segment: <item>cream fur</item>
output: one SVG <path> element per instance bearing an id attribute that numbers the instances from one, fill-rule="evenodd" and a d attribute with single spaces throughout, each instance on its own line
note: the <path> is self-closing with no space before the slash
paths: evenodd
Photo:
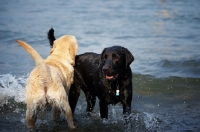
<path id="1" fill-rule="evenodd" d="M 35 126 L 36 118 L 39 110 L 44 109 L 47 105 L 51 105 L 54 109 L 54 120 L 58 119 L 60 111 L 64 112 L 64 114 L 68 122 L 69 128 L 75 128 L 73 122 L 71 109 L 68 102 L 68 94 L 70 87 L 73 82 L 74 71 L 75 57 L 77 51 L 78 45 L 75 36 L 62 36 L 54 42 L 53 48 L 51 50 L 50 55 L 44 61 L 42 58 L 31 46 L 26 43 L 22 41 L 18 40 L 17 43 L 25 49 L 33 58 L 35 60 L 36 66 L 30 74 L 26 87 L 26 101 L 27 107 L 26 116 L 26 120 L 29 128 L 34 128 Z"/>

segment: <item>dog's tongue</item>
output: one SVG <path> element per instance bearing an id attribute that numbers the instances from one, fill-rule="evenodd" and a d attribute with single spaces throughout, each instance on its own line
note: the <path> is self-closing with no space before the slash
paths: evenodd
<path id="1" fill-rule="evenodd" d="M 112 76 L 107 76 L 106 74 L 106 79 L 112 79 L 114 77 Z"/>

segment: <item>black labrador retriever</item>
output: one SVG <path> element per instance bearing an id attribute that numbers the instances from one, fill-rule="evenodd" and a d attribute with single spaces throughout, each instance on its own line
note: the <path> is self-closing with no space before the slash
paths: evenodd
<path id="1" fill-rule="evenodd" d="M 113 46 L 104 49 L 101 54 L 91 53 L 86 53 L 76 56 L 75 61 L 74 83 L 72 85 L 69 94 L 69 103 L 73 113 L 74 113 L 75 109 L 80 93 L 80 89 L 82 89 L 85 95 L 87 102 L 87 107 L 86 111 L 90 113 L 93 109 L 96 101 L 96 95 L 99 100 L 100 112 L 101 118 L 108 118 L 108 104 L 115 104 L 121 102 L 123 106 L 123 114 L 131 114 L 132 88 L 132 72 L 130 66 L 134 59 L 134 58 L 130 51 L 123 47 L 119 46 Z M 48 33 L 48 37 L 50 45 L 52 46 L 55 39 L 54 34 L 54 30 L 51 28 Z"/>

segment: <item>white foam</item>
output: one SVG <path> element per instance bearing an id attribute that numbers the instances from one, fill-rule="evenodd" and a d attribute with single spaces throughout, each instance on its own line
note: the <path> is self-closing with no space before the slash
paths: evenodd
<path id="1" fill-rule="evenodd" d="M 4 105 L 2 104 L 6 104 L 8 103 L 8 99 L 13 98 L 17 102 L 25 102 L 25 87 L 27 80 L 27 76 L 20 77 L 16 78 L 14 75 L 10 74 L 2 74 L 4 75 L 0 75 L 0 92 L 1 90 L 0 95 L 0 106 Z"/>
<path id="2" fill-rule="evenodd" d="M 143 115 L 144 113 L 143 118 L 145 126 L 148 130 L 152 130 L 156 129 L 156 131 L 159 127 L 158 125 L 159 123 L 158 118 L 154 115 L 156 114 L 152 114 L 150 113 L 144 112 Z"/>

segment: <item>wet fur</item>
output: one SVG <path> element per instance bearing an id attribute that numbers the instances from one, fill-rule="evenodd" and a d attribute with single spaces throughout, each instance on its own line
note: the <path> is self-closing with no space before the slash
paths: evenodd
<path id="1" fill-rule="evenodd" d="M 100 114 L 102 118 L 108 118 L 108 104 L 115 104 L 121 102 L 123 106 L 123 114 L 131 114 L 132 88 L 132 72 L 130 66 L 134 58 L 130 51 L 123 47 L 119 46 L 113 46 L 104 49 L 101 54 L 91 53 L 86 53 L 76 56 L 75 60 L 75 64 L 74 69 L 75 67 L 74 81 L 69 92 L 69 102 L 73 113 L 74 113 L 77 102 L 80 95 L 80 90 L 83 90 L 86 98 L 87 103 L 87 107 L 86 111 L 90 113 L 93 109 L 96 101 L 96 97 L 98 97 L 99 101 L 100 110 Z M 53 42 L 51 42 L 55 40 L 54 34 L 54 30 L 50 29 L 48 33 L 48 38 L 52 47 Z M 120 96 L 116 96 L 116 90 L 118 86 L 120 92 Z M 107 78 L 111 77 L 111 79 Z M 117 61 L 116 59 L 117 56 Z"/>
<path id="2" fill-rule="evenodd" d="M 59 118 L 60 112 L 63 112 L 67 120 L 69 128 L 75 128 L 72 117 L 71 109 L 69 105 L 68 98 L 68 93 L 72 83 L 73 83 L 74 73 L 75 56 L 77 51 L 78 46 L 76 40 L 75 36 L 63 36 L 54 41 L 54 45 L 52 48 L 49 56 L 45 60 L 29 45 L 21 40 L 17 40 L 17 43 L 25 49 L 32 57 L 36 63 L 36 67 L 31 71 L 26 87 L 26 103 L 27 107 L 26 114 L 26 119 L 28 128 L 35 129 L 35 124 L 37 117 L 38 111 L 45 109 L 49 105 L 53 107 L 54 109 L 53 115 L 53 119 L 56 120 Z"/>

